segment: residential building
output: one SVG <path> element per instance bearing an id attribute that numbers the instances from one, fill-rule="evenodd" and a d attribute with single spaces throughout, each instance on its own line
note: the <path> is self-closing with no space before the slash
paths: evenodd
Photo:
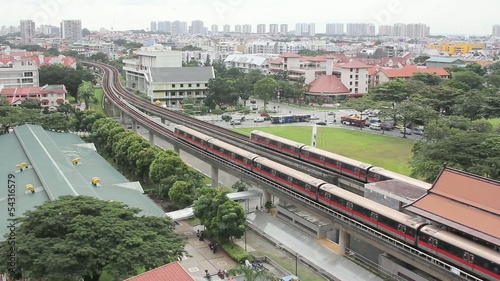
<path id="1" fill-rule="evenodd" d="M 237 24 L 236 26 L 235 24 L 235 33 L 242 33 L 242 25 Z"/>
<path id="2" fill-rule="evenodd" d="M 288 24 L 280 24 L 280 33 L 283 34 L 288 34 Z"/>
<path id="3" fill-rule="evenodd" d="M 192 21 L 191 26 L 191 34 L 205 34 L 204 31 L 204 22 L 200 20 L 194 20 L 196 21 Z"/>
<path id="4" fill-rule="evenodd" d="M 257 27 L 257 33 L 260 34 L 265 34 L 266 32 L 266 25 L 264 24 L 258 24 Z"/>
<path id="5" fill-rule="evenodd" d="M 216 24 L 212 24 L 211 27 L 211 33 L 213 34 L 217 34 L 219 32 L 218 29 L 218 25 Z"/>
<path id="6" fill-rule="evenodd" d="M 308 24 L 306 23 L 297 23 L 296 26 L 295 32 L 295 36 L 297 36 L 310 37 L 315 35 L 315 24 L 313 23 Z"/>
<path id="7" fill-rule="evenodd" d="M 495 37 L 500 37 L 500 25 L 496 24 L 498 25 L 494 25 L 492 28 L 492 36 Z"/>
<path id="8" fill-rule="evenodd" d="M 347 23 L 346 28 L 346 35 L 351 36 L 371 36 L 375 35 L 375 25 L 370 23 Z"/>
<path id="9" fill-rule="evenodd" d="M 466 54 L 477 51 L 483 50 L 487 47 L 485 43 L 479 43 L 457 42 L 440 42 L 438 43 L 432 43 L 427 46 L 428 48 L 433 49 L 437 49 L 440 53 L 444 52 L 450 55 L 459 55 Z"/>
<path id="10" fill-rule="evenodd" d="M 158 31 L 158 29 L 157 22 L 155 21 L 151 21 L 150 26 L 150 31 L 154 32 Z"/>
<path id="11" fill-rule="evenodd" d="M 203 100 L 208 95 L 208 84 L 210 79 L 215 78 L 215 74 L 212 66 L 208 67 L 152 67 L 147 74 L 146 84 L 146 88 L 150 89 L 148 94 L 154 102 L 160 101 L 162 106 L 169 107 L 182 106 L 183 101 L 186 99 L 194 99 L 196 104 L 201 104 Z"/>
<path id="12" fill-rule="evenodd" d="M 4 96 L 11 104 L 15 106 L 19 105 L 26 99 L 33 99 L 40 100 L 42 107 L 48 107 L 49 110 L 55 110 L 57 106 L 61 103 L 67 102 L 66 97 L 67 91 L 65 85 L 47 85 L 40 87 L 9 88 L 4 88 L 0 84 L 0 95 Z"/>
<path id="13" fill-rule="evenodd" d="M 380 25 L 378 31 L 378 35 L 381 36 L 392 36 L 393 34 L 393 27 L 389 25 Z"/>
<path id="14" fill-rule="evenodd" d="M 413 65 L 407 65 L 402 68 L 396 68 L 387 69 L 383 68 L 377 73 L 378 77 L 378 83 L 388 82 L 397 79 L 408 79 L 412 77 L 416 73 L 427 73 L 439 76 L 443 79 L 448 79 L 451 75 L 443 68 L 432 68 Z"/>
<path id="15" fill-rule="evenodd" d="M 254 69 L 258 69 L 264 74 L 268 74 L 269 61 L 274 59 L 278 57 L 278 55 L 269 55 L 247 54 L 232 54 L 227 56 L 224 61 L 225 65 L 229 68 L 237 68 L 246 73 Z"/>
<path id="16" fill-rule="evenodd" d="M 69 43 L 73 43 L 81 41 L 82 37 L 82 25 L 81 20 L 63 20 L 61 23 L 61 36 L 62 38 L 67 40 Z"/>
<path id="17" fill-rule="evenodd" d="M 22 59 L 20 60 L 8 59 L 8 61 L 3 61 L 0 65 L 0 84 L 3 84 L 3 88 L 16 88 L 35 87 L 39 87 L 39 73 L 37 65 L 30 59 Z"/>
<path id="18" fill-rule="evenodd" d="M 223 27 L 223 31 L 224 33 L 228 33 L 232 30 L 230 30 L 230 25 L 228 24 L 224 24 Z"/>
<path id="19" fill-rule="evenodd" d="M 343 63 L 333 66 L 333 70 L 340 72 L 340 77 L 343 84 L 348 88 L 350 93 L 350 97 L 356 97 L 368 93 L 369 79 L 369 70 L 370 66 L 366 64 L 356 61 L 350 61 L 347 63 Z M 333 60 L 329 59 L 327 63 L 327 73 L 330 73 L 329 68 Z"/>
<path id="20" fill-rule="evenodd" d="M 237 31 L 239 33 L 243 32 L 243 33 L 247 34 L 251 34 L 252 32 L 252 25 L 248 24 L 244 24 L 242 27 L 242 31 L 240 27 L 240 31 L 239 32 Z"/>
<path id="21" fill-rule="evenodd" d="M 170 46 L 154 45 L 147 47 L 143 47 L 138 51 L 136 52 L 137 58 L 135 59 L 129 59 L 123 60 L 124 65 L 123 69 L 125 72 L 126 79 L 124 87 L 144 93 L 148 93 L 147 82 L 147 75 L 153 67 L 182 67 L 182 52 L 178 51 L 173 51 Z"/>
<path id="22" fill-rule="evenodd" d="M 158 21 L 158 26 L 157 31 L 165 32 L 168 33 L 172 32 L 172 23 L 169 21 Z"/>
<path id="23" fill-rule="evenodd" d="M 443 68 L 453 66 L 460 66 L 465 65 L 465 61 L 462 60 L 457 58 L 445 57 L 431 57 L 425 61 L 425 64 L 427 68 Z"/>
<path id="24" fill-rule="evenodd" d="M 174 34 L 186 34 L 188 31 L 188 26 L 187 22 L 183 21 L 173 21 L 171 27 L 171 33 Z"/>
<path id="25" fill-rule="evenodd" d="M 277 24 L 269 24 L 269 34 L 278 34 L 279 32 L 279 28 L 278 30 L 279 25 Z"/>
<path id="26" fill-rule="evenodd" d="M 31 20 L 21 20 L 20 22 L 20 26 L 21 44 L 23 45 L 27 45 L 31 43 L 36 34 L 35 33 L 35 22 Z"/>
<path id="27" fill-rule="evenodd" d="M 340 35 L 344 34 L 344 24 L 338 23 L 330 23 L 326 24 L 326 34 L 329 35 Z"/>

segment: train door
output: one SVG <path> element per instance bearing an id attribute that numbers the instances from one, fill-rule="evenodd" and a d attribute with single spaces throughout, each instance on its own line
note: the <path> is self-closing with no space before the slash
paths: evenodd
<path id="1" fill-rule="evenodd" d="M 378 227 L 379 224 L 378 219 L 379 215 L 377 213 L 373 212 L 371 212 L 370 217 L 372 221 L 373 224 Z"/>
<path id="2" fill-rule="evenodd" d="M 470 267 L 473 267 L 474 261 L 474 255 L 467 252 L 465 252 L 464 251 L 463 256 L 464 263 Z"/>
<path id="3" fill-rule="evenodd" d="M 352 202 L 346 201 L 346 206 L 348 210 L 348 212 L 352 217 L 353 213 L 353 209 L 354 205 Z"/>

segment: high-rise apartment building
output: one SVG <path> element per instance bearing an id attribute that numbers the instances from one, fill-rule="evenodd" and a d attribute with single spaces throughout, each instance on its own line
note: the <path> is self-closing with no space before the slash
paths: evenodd
<path id="1" fill-rule="evenodd" d="M 200 20 L 194 20 L 196 21 L 192 21 L 191 26 L 191 33 L 194 34 L 204 34 L 204 22 Z"/>
<path id="2" fill-rule="evenodd" d="M 287 34 L 288 32 L 288 24 L 281 24 L 280 27 L 280 33 L 283 34 Z"/>
<path id="3" fill-rule="evenodd" d="M 246 34 L 251 34 L 252 32 L 252 25 L 248 24 L 244 24 L 243 27 L 242 32 Z"/>
<path id="4" fill-rule="evenodd" d="M 298 23 L 296 24 L 295 35 L 298 36 L 302 36 L 307 37 L 314 36 L 315 34 L 315 24 L 313 23 L 308 24 L 306 23 Z"/>
<path id="5" fill-rule="evenodd" d="M 242 26 L 238 24 L 236 25 L 235 26 L 235 33 L 242 33 Z"/>
<path id="6" fill-rule="evenodd" d="M 387 36 L 405 37 L 416 38 L 422 38 L 428 36 L 430 33 L 430 27 L 420 23 L 416 24 L 409 24 L 397 23 L 392 26 L 384 25 L 379 26 L 378 35 Z"/>
<path id="7" fill-rule="evenodd" d="M 35 22 L 31 20 L 21 20 L 20 23 L 21 45 L 27 45 L 31 43 L 33 38 L 35 38 Z"/>
<path id="8" fill-rule="evenodd" d="M 257 27 L 257 33 L 260 34 L 265 34 L 266 32 L 266 25 L 264 24 L 258 24 Z"/>
<path id="9" fill-rule="evenodd" d="M 82 25 L 81 20 L 63 20 L 61 23 L 61 36 L 63 39 L 67 39 L 70 43 L 81 41 L 82 37 Z"/>
<path id="10" fill-rule="evenodd" d="M 340 35 L 344 34 L 344 24 L 338 23 L 330 23 L 326 24 L 326 34 L 329 35 Z"/>
<path id="11" fill-rule="evenodd" d="M 150 31 L 152 32 L 156 32 L 158 29 L 157 22 L 155 21 L 151 21 L 150 26 Z"/>
<path id="12" fill-rule="evenodd" d="M 230 31 L 230 25 L 229 24 L 225 24 L 224 26 L 223 24 L 223 32 L 225 33 L 229 33 Z"/>
<path id="13" fill-rule="evenodd" d="M 392 36 L 393 32 L 393 27 L 389 25 L 380 25 L 378 28 L 378 35 L 381 36 Z"/>
<path id="14" fill-rule="evenodd" d="M 346 26 L 346 34 L 350 36 L 371 36 L 375 35 L 375 25 L 370 23 L 348 23 Z"/>
<path id="15" fill-rule="evenodd" d="M 212 24 L 211 27 L 211 33 L 215 34 L 218 33 L 218 25 L 216 24 Z"/>
<path id="16" fill-rule="evenodd" d="M 269 24 L 269 34 L 278 34 L 279 30 L 278 28 L 279 28 L 278 24 Z"/>
<path id="17" fill-rule="evenodd" d="M 171 33 L 174 34 L 186 34 L 188 31 L 188 23 L 184 21 L 173 21 L 171 25 Z"/>
<path id="18" fill-rule="evenodd" d="M 492 28 L 492 36 L 495 37 L 500 37 L 500 25 L 496 24 L 498 25 L 494 25 Z"/>

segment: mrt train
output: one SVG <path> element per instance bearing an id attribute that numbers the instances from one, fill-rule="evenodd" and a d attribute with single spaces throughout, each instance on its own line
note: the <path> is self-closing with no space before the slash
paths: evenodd
<path id="1" fill-rule="evenodd" d="M 212 153 L 243 168 L 251 171 L 267 179 L 288 189 L 371 227 L 390 236 L 449 262 L 455 266 L 487 280 L 500 280 L 500 253 L 488 248 L 426 223 L 415 218 L 344 190 L 336 186 L 258 155 L 226 143 L 179 124 L 175 129 L 175 135 L 180 139 L 190 144 Z"/>
<path id="2" fill-rule="evenodd" d="M 302 160 L 329 170 L 366 183 L 375 182 L 393 179 L 414 185 L 428 190 L 431 186 L 431 184 L 375 166 L 365 163 L 340 155 L 300 143 L 257 130 L 251 132 L 251 140 L 256 143 L 274 150 Z"/>

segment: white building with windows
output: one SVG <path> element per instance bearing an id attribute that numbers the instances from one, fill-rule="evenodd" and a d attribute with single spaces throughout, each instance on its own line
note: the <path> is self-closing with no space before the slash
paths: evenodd
<path id="1" fill-rule="evenodd" d="M 269 74 L 269 69 L 268 71 L 270 61 L 279 57 L 279 55 L 275 54 L 264 55 L 246 54 L 231 54 L 225 58 L 224 62 L 227 68 L 237 68 L 246 73 L 254 69 L 258 69 L 264 74 Z"/>
<path id="2" fill-rule="evenodd" d="M 148 92 L 146 77 L 152 67 L 182 67 L 182 51 L 173 51 L 170 46 L 154 45 L 147 47 L 143 47 L 138 51 L 136 52 L 137 58 L 135 59 L 129 59 L 123 60 L 124 65 L 123 69 L 125 73 L 126 82 L 125 83 L 125 87 L 131 90 L 138 91 L 144 93 Z"/>
<path id="3" fill-rule="evenodd" d="M 0 60 L 0 84 L 3 84 L 3 88 L 14 88 L 39 87 L 39 72 L 36 63 L 29 59 L 25 59 L 23 60 L 14 60 L 2 62 Z"/>

